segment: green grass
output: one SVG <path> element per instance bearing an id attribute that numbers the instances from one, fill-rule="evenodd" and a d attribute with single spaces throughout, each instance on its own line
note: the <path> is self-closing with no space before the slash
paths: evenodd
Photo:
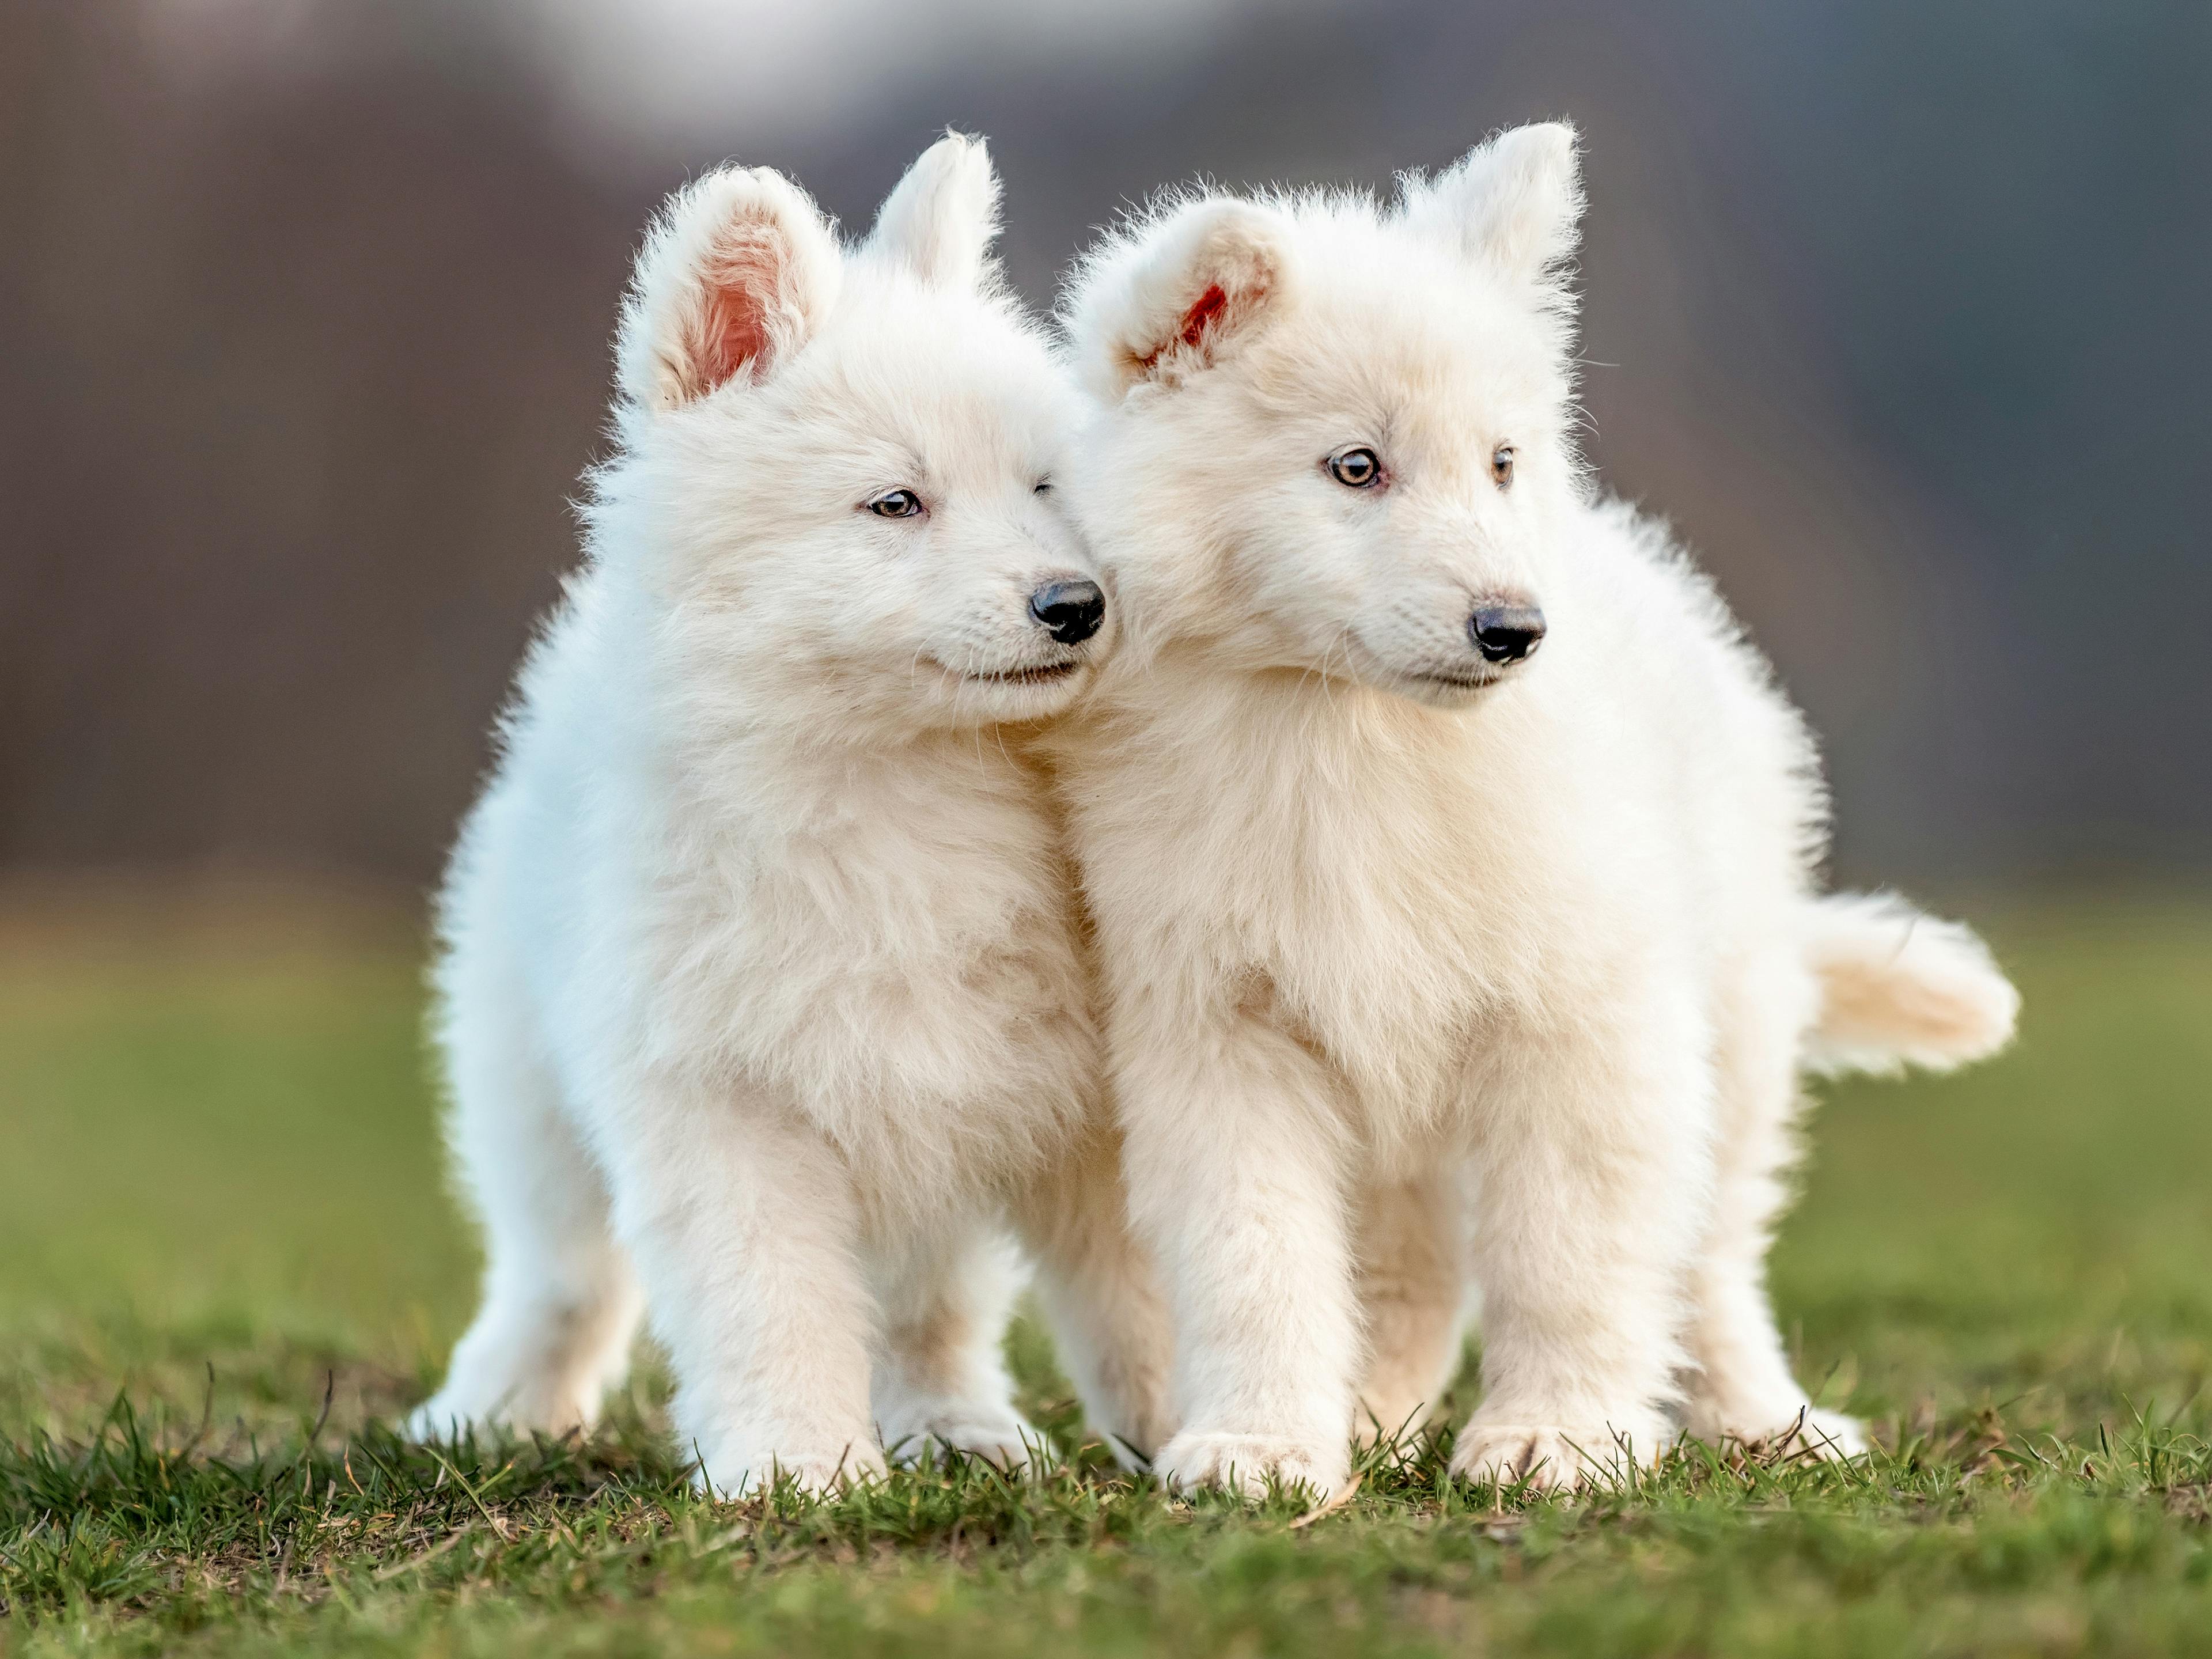
<path id="1" fill-rule="evenodd" d="M 1991 930 L 2027 995 L 2027 1041 L 2004 1061 L 1956 1079 L 1834 1088 L 1814 1127 L 1816 1163 L 1774 1264 L 1778 1304 L 1820 1398 L 1870 1415 L 1887 1450 L 1849 1469 L 1769 1466 L 1686 1447 L 1634 1491 L 1562 1502 L 1452 1488 L 1435 1448 L 1406 1473 L 1372 1472 L 1341 1509 L 1304 1523 L 1293 1498 L 1249 1512 L 1215 1498 L 1182 1503 L 1109 1472 L 1080 1431 L 1036 1332 L 1013 1338 L 1028 1403 L 1074 1467 L 1024 1482 L 969 1467 L 927 1470 L 832 1504 L 702 1502 L 655 1431 L 661 1383 L 650 1369 L 592 1444 L 485 1445 L 446 1458 L 399 1445 L 381 1425 L 428 1387 L 470 1307 L 471 1249 L 442 1192 L 418 1049 L 416 970 L 408 941 L 355 931 L 60 917 L 0 933 L 0 1653 L 878 1654 L 2212 1655 L 2212 908 L 2073 906 L 2001 914 Z"/>

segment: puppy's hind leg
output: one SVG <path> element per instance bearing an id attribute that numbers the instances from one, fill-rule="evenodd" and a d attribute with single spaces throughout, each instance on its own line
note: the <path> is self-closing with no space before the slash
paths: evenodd
<path id="1" fill-rule="evenodd" d="M 1367 1341 L 1367 1361 L 1354 1433 L 1362 1447 L 1389 1440 L 1408 1452 L 1453 1379 L 1461 1358 L 1469 1245 L 1464 1183 L 1449 1169 L 1398 1182 L 1367 1184 L 1359 1194 L 1357 1219 L 1358 1293 Z"/>
<path id="2" fill-rule="evenodd" d="M 457 1010 L 445 1033 L 455 1101 L 448 1128 L 453 1157 L 482 1221 L 486 1259 L 480 1310 L 456 1348 L 443 1387 L 407 1420 L 407 1433 L 427 1440 L 477 1426 L 559 1434 L 593 1425 L 606 1391 L 624 1376 L 641 1306 L 637 1281 L 610 1227 L 606 1190 L 559 1103 L 555 1079 L 532 1050 L 520 1018 L 480 1000 Z"/>
<path id="3" fill-rule="evenodd" d="M 1073 1152 L 1025 1194 L 1015 1218 L 1024 1242 L 1037 1265 L 1037 1295 L 1054 1335 L 1060 1360 L 1084 1406 L 1087 1425 L 1126 1467 L 1141 1467 L 1164 1445 L 1176 1427 L 1169 1394 L 1174 1346 L 1170 1316 L 1152 1257 L 1137 1239 L 1129 1222 L 1118 1133 L 1102 1124 Z"/>
<path id="4" fill-rule="evenodd" d="M 1741 973 L 1724 983 L 1717 1012 L 1717 1128 L 1713 1215 L 1694 1270 L 1686 1428 L 1701 1439 L 1734 1438 L 1753 1443 L 1799 1443 L 1818 1455 L 1852 1455 L 1865 1449 L 1863 1432 L 1856 1420 L 1814 1407 L 1792 1373 L 1768 1298 L 1765 1271 L 1774 1227 L 1790 1195 L 1788 1176 L 1800 1152 L 1796 1125 L 1802 1106 L 1797 1076 L 1799 1043 L 1814 1004 L 1814 987 L 1794 953 Z"/>
<path id="5" fill-rule="evenodd" d="M 884 1352 L 875 1370 L 872 1404 L 878 1431 L 887 1451 L 902 1462 L 916 1462 L 937 1447 L 969 1453 L 1010 1470 L 1021 1467 L 1040 1443 L 1038 1433 L 1016 1411 L 1000 1347 L 1020 1278 L 1011 1243 L 991 1231 L 978 1229 L 945 1241 L 934 1241 L 902 1265 L 884 1297 Z"/>

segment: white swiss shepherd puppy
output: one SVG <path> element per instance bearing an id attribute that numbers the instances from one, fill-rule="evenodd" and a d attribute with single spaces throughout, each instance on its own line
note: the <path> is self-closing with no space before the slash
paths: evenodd
<path id="1" fill-rule="evenodd" d="M 1991 1050 L 2009 1035 L 2016 998 L 1971 933 L 1887 901 L 1815 897 L 1826 811 L 1813 742 L 1717 596 L 1655 524 L 1591 494 L 1574 452 L 1571 301 L 1558 269 L 1573 246 L 1581 198 L 1571 130 L 1550 125 L 1509 131 L 1386 208 L 1358 196 L 1182 197 L 1144 215 L 1087 258 L 1064 311 L 1097 412 L 1064 478 L 1124 617 L 1122 652 L 1054 744 L 1108 988 L 1108 1037 L 1137 1229 L 1156 1247 L 1174 1309 L 1178 1430 L 1158 1464 L 1176 1484 L 1340 1486 L 1353 1430 L 1418 1423 L 1456 1357 L 1465 1227 L 1484 1314 L 1484 1401 L 1457 1440 L 1457 1473 L 1565 1483 L 1650 1456 L 1677 1431 L 1859 1446 L 1851 1424 L 1814 1411 L 1789 1370 L 1763 1289 L 1764 1255 L 1785 1192 L 1801 1064 L 1951 1063 Z"/>
<path id="2" fill-rule="evenodd" d="M 1044 784 L 1001 727 L 1053 716 L 1088 685 L 1115 631 L 1087 556 L 1048 495 L 1076 395 L 988 263 L 999 187 L 982 144 L 950 136 L 916 161 L 863 244 L 848 248 L 799 189 L 769 170 L 716 171 L 674 198 L 644 245 L 619 331 L 616 456 L 592 481 L 586 562 L 523 672 L 498 769 L 465 829 L 443 896 L 440 1032 L 452 1092 L 451 1147 L 484 1225 L 483 1304 L 415 1432 L 487 1424 L 556 1432 L 591 1423 L 626 1364 L 641 1304 L 673 1359 L 676 1431 L 716 1492 L 757 1490 L 778 1470 L 812 1490 L 883 1468 L 882 1448 L 938 1443 L 1018 1461 L 1025 1439 L 997 1350 L 1013 1284 L 1000 1228 L 1025 1237 L 1094 1425 L 1145 1450 L 1162 1436 L 1164 1324 L 1130 1255 L 1066 868 Z"/>

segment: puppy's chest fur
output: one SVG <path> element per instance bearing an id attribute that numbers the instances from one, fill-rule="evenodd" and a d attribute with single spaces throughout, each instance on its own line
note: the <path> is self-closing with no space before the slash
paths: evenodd
<path id="1" fill-rule="evenodd" d="M 1096 1090 L 1097 1048 L 1071 917 L 1070 878 L 1036 781 L 991 744 L 980 755 L 971 733 L 965 740 L 823 768 L 754 766 L 749 776 L 724 775 L 675 806 L 670 843 L 688 848 L 674 905 L 662 913 L 675 1000 L 699 1026 L 684 1037 L 783 1094 L 830 1136 L 865 1179 L 908 1181 L 924 1165 L 964 1170 L 987 1185 L 1021 1178 L 1076 1124 Z"/>
<path id="2" fill-rule="evenodd" d="M 1342 689 L 1304 714 L 1285 714 L 1280 687 L 1253 699 L 1177 694 L 1178 687 L 1112 709 L 1089 727 L 1090 755 L 1069 759 L 1077 845 L 1116 984 L 1181 985 L 1234 1018 L 1259 1019 L 1307 1048 L 1331 1073 L 1352 1127 L 1380 1151 L 1463 1133 L 1470 1086 L 1500 1034 L 1540 1019 L 1598 969 L 1563 948 L 1562 915 L 1589 902 L 1574 878 L 1573 836 L 1553 802 L 1508 797 L 1499 757 L 1528 751 L 1530 720 L 1501 708 L 1492 732 L 1371 700 L 1349 706 Z"/>

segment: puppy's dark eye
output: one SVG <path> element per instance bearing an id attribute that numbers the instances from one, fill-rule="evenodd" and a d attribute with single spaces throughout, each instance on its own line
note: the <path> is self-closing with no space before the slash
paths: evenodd
<path id="1" fill-rule="evenodd" d="M 886 493 L 866 503 L 868 511 L 884 518 L 909 518 L 920 515 L 924 511 L 922 501 L 915 492 L 906 489 L 897 489 Z"/>
<path id="2" fill-rule="evenodd" d="M 1037 482 L 1034 487 L 1033 493 L 1039 495 L 1049 495 L 1054 488 L 1052 480 L 1048 478 Z"/>
<path id="3" fill-rule="evenodd" d="M 1355 447 L 1339 451 L 1328 458 L 1326 465 L 1329 472 L 1339 483 L 1353 489 L 1369 489 L 1378 482 L 1382 475 L 1380 459 L 1370 447 Z"/>
<path id="4" fill-rule="evenodd" d="M 1491 464 L 1494 482 L 1501 489 L 1509 487 L 1513 480 L 1516 448 L 1509 444 L 1501 444 L 1494 450 Z"/>

